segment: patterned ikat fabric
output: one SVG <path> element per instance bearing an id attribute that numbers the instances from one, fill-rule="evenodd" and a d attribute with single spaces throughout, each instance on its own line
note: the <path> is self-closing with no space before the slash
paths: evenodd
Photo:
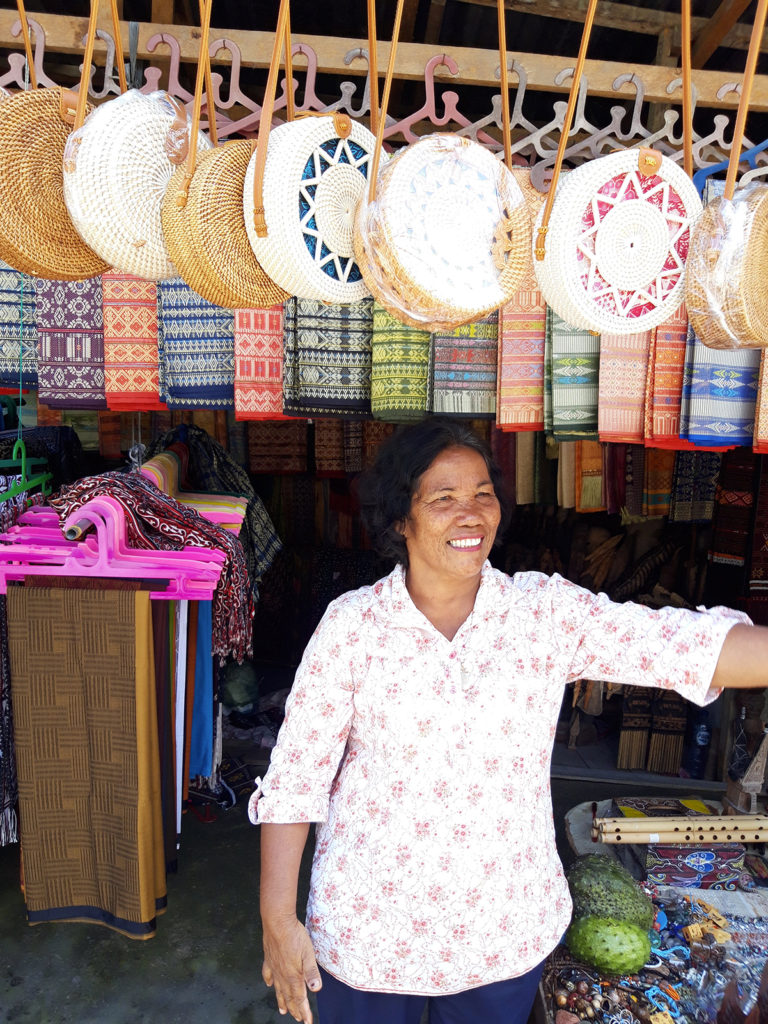
<path id="1" fill-rule="evenodd" d="M 8 386 L 19 386 L 21 368 L 21 382 L 25 386 L 37 386 L 38 380 L 37 331 L 35 314 L 36 302 L 35 282 L 32 278 L 17 271 L 0 261 L 0 384 Z M 21 347 L 21 367 L 19 361 Z"/>
<path id="2" fill-rule="evenodd" d="M 56 408 L 106 409 L 105 388 L 103 316 L 103 296 L 101 276 L 81 281 L 67 282 L 36 279 L 36 322 L 38 334 L 38 399 L 42 404 Z"/>

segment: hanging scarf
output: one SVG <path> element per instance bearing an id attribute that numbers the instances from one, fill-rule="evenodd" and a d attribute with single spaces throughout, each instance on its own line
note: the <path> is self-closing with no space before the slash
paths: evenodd
<path id="1" fill-rule="evenodd" d="M 164 409 L 165 405 L 159 398 L 158 325 L 157 283 L 126 274 L 111 271 L 102 275 L 105 373 L 105 387 L 107 404 L 110 409 L 132 411 Z"/>
<path id="2" fill-rule="evenodd" d="M 600 336 L 583 329 L 572 327 L 552 311 L 551 347 L 552 355 L 551 373 L 552 391 L 552 429 L 556 440 L 597 440 L 599 358 L 600 354 Z"/>
<path id="3" fill-rule="evenodd" d="M 161 377 L 162 396 L 169 408 L 188 409 L 199 407 L 214 409 L 234 408 L 234 311 L 217 306 L 202 298 L 179 278 L 158 283 L 159 357 L 162 368 Z"/>
<path id="4" fill-rule="evenodd" d="M 191 508 L 162 493 L 157 487 L 138 473 L 109 472 L 100 475 L 87 477 L 61 490 L 49 503 L 57 511 L 61 524 L 91 498 L 107 494 L 117 500 L 124 509 L 127 544 L 142 549 L 179 550 L 190 545 L 221 550 L 226 557 L 213 598 L 213 653 L 223 662 L 229 655 L 240 661 L 252 655 L 252 623 L 254 605 L 243 548 L 239 540 L 230 533 L 207 520 Z"/>
<path id="5" fill-rule="evenodd" d="M 234 391 L 235 415 L 237 420 L 281 419 L 283 398 L 284 324 L 282 303 L 268 308 L 240 309 L 235 311 L 234 339 L 235 367 Z"/>
<path id="6" fill-rule="evenodd" d="M 720 473 L 722 455 L 703 451 L 678 451 L 676 457 L 669 515 L 670 522 L 711 522 L 714 512 L 716 487 Z"/>
<path id="7" fill-rule="evenodd" d="M 316 474 L 321 477 L 345 477 L 344 434 L 344 423 L 340 420 L 324 420 L 315 420 L 314 427 L 314 453 Z"/>
<path id="8" fill-rule="evenodd" d="M 36 387 L 38 383 L 38 364 L 35 284 L 33 279 L 16 271 L 0 260 L 0 384 L 18 387 L 20 374 L 19 349 L 21 344 L 21 384 Z M 23 308 L 23 331 L 22 326 L 22 304 Z"/>
<path id="9" fill-rule="evenodd" d="M 698 445 L 713 447 L 751 446 L 753 438 L 755 410 L 761 350 L 747 349 L 719 350 L 706 347 L 695 336 L 691 327 L 689 334 L 690 374 L 687 390 L 684 428 L 687 439 Z"/>
<path id="10" fill-rule="evenodd" d="M 433 412 L 454 416 L 495 417 L 496 408 L 498 345 L 498 311 L 482 320 L 461 326 L 449 331 L 433 332 Z"/>
<path id="11" fill-rule="evenodd" d="M 601 443 L 597 441 L 587 441 L 581 440 L 576 447 L 575 470 L 575 507 L 577 512 L 586 512 L 603 511 L 605 507 L 603 488 L 603 456 Z"/>
<path id="12" fill-rule="evenodd" d="M 650 517 L 663 516 L 667 515 L 669 511 L 675 464 L 675 452 L 670 450 L 648 448 L 646 452 L 643 500 L 643 514 Z"/>
<path id="13" fill-rule="evenodd" d="M 600 440 L 609 442 L 642 443 L 644 432 L 644 405 L 651 338 L 651 331 L 627 335 L 603 334 L 600 339 L 599 373 L 598 428 Z"/>
<path id="14" fill-rule="evenodd" d="M 283 413 L 296 416 L 348 416 L 368 418 L 371 414 L 372 298 L 348 305 L 328 304 L 315 300 L 294 298 L 287 301 L 284 334 L 284 372 Z"/>
<path id="15" fill-rule="evenodd" d="M 686 360 L 688 320 L 686 307 L 683 303 L 670 318 L 652 331 L 648 365 L 645 407 L 645 442 L 648 446 L 687 450 L 695 446 L 681 436 L 681 408 Z"/>
<path id="16" fill-rule="evenodd" d="M 760 365 L 758 381 L 758 389 L 756 401 L 753 446 L 753 451 L 761 453 L 768 453 L 768 374 L 766 374 L 766 353 L 762 350 L 760 360 Z"/>
<path id="17" fill-rule="evenodd" d="M 47 406 L 71 409 L 105 409 L 104 346 L 101 277 L 69 282 L 36 279 L 36 322 L 38 334 L 38 400 Z"/>
<path id="18" fill-rule="evenodd" d="M 431 337 L 430 332 L 405 325 L 381 306 L 374 302 L 373 313 L 371 388 L 371 407 L 374 418 L 399 423 L 405 423 L 422 419 L 425 413 L 431 410 Z"/>
<path id="19" fill-rule="evenodd" d="M 499 312 L 499 350 L 497 390 L 497 423 L 502 429 L 523 430 L 544 430 L 543 400 L 544 396 L 544 359 L 546 324 L 546 305 L 535 280 L 535 276 L 532 272 L 527 278 L 527 282 Z"/>
<path id="20" fill-rule="evenodd" d="M 289 418 L 282 421 L 249 421 L 247 425 L 248 429 L 248 458 L 249 469 L 252 474 L 306 473 L 308 469 L 308 425 L 306 420 Z"/>
<path id="21" fill-rule="evenodd" d="M 716 492 L 713 532 L 709 556 L 710 562 L 736 568 L 744 567 L 747 559 L 747 551 L 751 544 L 751 534 L 755 491 L 760 457 L 742 448 L 723 454 L 721 472 Z"/>

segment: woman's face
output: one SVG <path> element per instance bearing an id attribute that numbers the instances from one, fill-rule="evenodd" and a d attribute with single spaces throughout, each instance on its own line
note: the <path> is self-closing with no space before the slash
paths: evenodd
<path id="1" fill-rule="evenodd" d="M 403 528 L 409 559 L 409 575 L 417 573 L 425 580 L 431 577 L 435 582 L 464 579 L 478 575 L 492 547 L 500 520 L 500 508 L 485 460 L 479 452 L 469 448 L 456 446 L 446 449 L 438 455 L 422 476 L 412 499 L 410 511 Z"/>

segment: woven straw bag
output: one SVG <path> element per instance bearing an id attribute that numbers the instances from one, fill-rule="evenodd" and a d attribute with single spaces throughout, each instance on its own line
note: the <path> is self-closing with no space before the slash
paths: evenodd
<path id="1" fill-rule="evenodd" d="M 216 146 L 215 115 L 210 84 L 210 61 L 208 49 L 211 4 L 208 0 L 203 10 L 199 60 L 190 137 L 198 133 L 204 80 L 208 99 L 208 117 L 214 149 L 199 154 L 190 146 L 185 164 L 176 170 L 167 188 L 161 211 L 163 234 L 171 260 L 184 282 L 209 302 L 228 308 L 267 307 L 281 302 L 289 296 L 273 282 L 257 262 L 246 233 L 243 211 L 243 192 L 246 170 L 253 151 L 253 144 L 245 140 L 232 141 L 223 146 Z"/>
<path id="2" fill-rule="evenodd" d="M 260 123 L 258 146 L 248 166 L 244 185 L 243 200 L 246 230 L 256 258 L 266 272 L 284 291 L 302 298 L 344 304 L 357 302 L 370 294 L 354 258 L 353 227 L 356 207 L 365 189 L 376 138 L 366 127 L 350 120 L 346 114 L 306 116 L 270 130 L 282 43 L 287 28 L 288 0 L 281 0 L 275 42 Z"/>
<path id="3" fill-rule="evenodd" d="M 768 348 L 768 305 L 765 298 L 765 268 L 768 263 L 768 185 L 756 182 L 735 190 L 736 177 L 758 53 L 766 18 L 766 5 L 763 1 L 756 13 L 736 120 L 724 192 L 707 205 L 693 232 L 688 263 L 689 270 L 686 287 L 686 302 L 689 318 L 697 337 L 708 347 L 723 349 L 748 348 Z"/>
<path id="4" fill-rule="evenodd" d="M 37 89 L 24 5 L 18 2 L 32 89 L 3 100 L 0 124 L 0 219 L 0 259 L 17 270 L 46 279 L 63 280 L 84 280 L 109 269 L 109 265 L 84 242 L 72 223 L 64 200 L 62 176 L 62 164 L 65 147 L 74 123 L 78 95 L 60 88 Z M 93 9 L 81 80 L 79 101 L 85 111 L 88 76 L 96 27 Z M 116 9 L 113 2 L 113 16 L 116 20 Z"/>
<path id="5" fill-rule="evenodd" d="M 354 251 L 364 279 L 377 301 L 407 325 L 430 329 L 448 329 L 482 318 L 510 300 L 530 264 L 530 218 L 522 191 L 510 168 L 509 117 L 504 115 L 506 164 L 477 142 L 452 134 L 431 134 L 404 148 L 378 170 L 384 131 L 386 105 L 390 90 L 402 8 L 399 0 L 376 143 L 376 152 L 367 197 L 359 205 L 355 224 Z M 502 98 L 506 98 L 506 49 L 501 45 Z M 504 39 L 503 2 L 499 0 L 499 43 Z"/>
<path id="6" fill-rule="evenodd" d="M 534 229 L 534 266 L 539 285 L 547 303 L 568 324 L 596 332 L 629 335 L 653 329 L 673 314 L 684 298 L 685 272 L 692 225 L 701 213 L 701 201 L 691 180 L 690 51 L 690 21 L 689 0 L 683 1 L 683 106 L 685 170 L 659 152 L 649 149 L 627 150 L 594 160 L 572 170 L 566 182 L 558 182 L 574 112 L 597 0 L 590 0 L 549 192 Z"/>

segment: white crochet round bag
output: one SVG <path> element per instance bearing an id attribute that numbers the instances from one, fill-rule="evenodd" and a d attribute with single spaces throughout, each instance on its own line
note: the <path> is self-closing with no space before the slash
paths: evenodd
<path id="1" fill-rule="evenodd" d="M 343 114 L 302 118 L 282 125 L 270 131 L 263 180 L 263 204 L 267 233 L 260 236 L 254 224 L 254 189 L 258 154 L 253 155 L 247 169 L 243 191 L 245 225 L 256 259 L 269 277 L 288 293 L 303 298 L 336 303 L 353 303 L 367 297 L 369 292 L 355 259 L 353 248 L 353 224 L 358 203 L 366 187 L 375 138 L 368 129 Z"/>
<path id="2" fill-rule="evenodd" d="M 184 161 L 189 143 L 189 124 L 185 107 L 163 90 L 146 95 L 133 89 L 95 109 L 71 135 L 65 148 L 63 170 L 65 202 L 73 223 L 84 241 L 104 260 L 118 271 L 151 280 L 162 280 L 178 276 L 168 255 L 162 234 L 161 209 L 166 189 L 177 166 Z M 211 144 L 202 133 L 197 133 L 198 152 L 209 149 Z"/>
<path id="3" fill-rule="evenodd" d="M 693 225 L 703 210 L 697 190 L 688 176 L 674 161 L 653 150 L 627 150 L 594 160 L 573 169 L 557 188 L 549 222 L 544 259 L 533 259 L 536 275 L 546 301 L 567 323 L 594 331 L 628 335 L 657 327 L 677 309 L 685 295 L 685 267 Z M 541 210 L 533 237 L 545 214 Z"/>

